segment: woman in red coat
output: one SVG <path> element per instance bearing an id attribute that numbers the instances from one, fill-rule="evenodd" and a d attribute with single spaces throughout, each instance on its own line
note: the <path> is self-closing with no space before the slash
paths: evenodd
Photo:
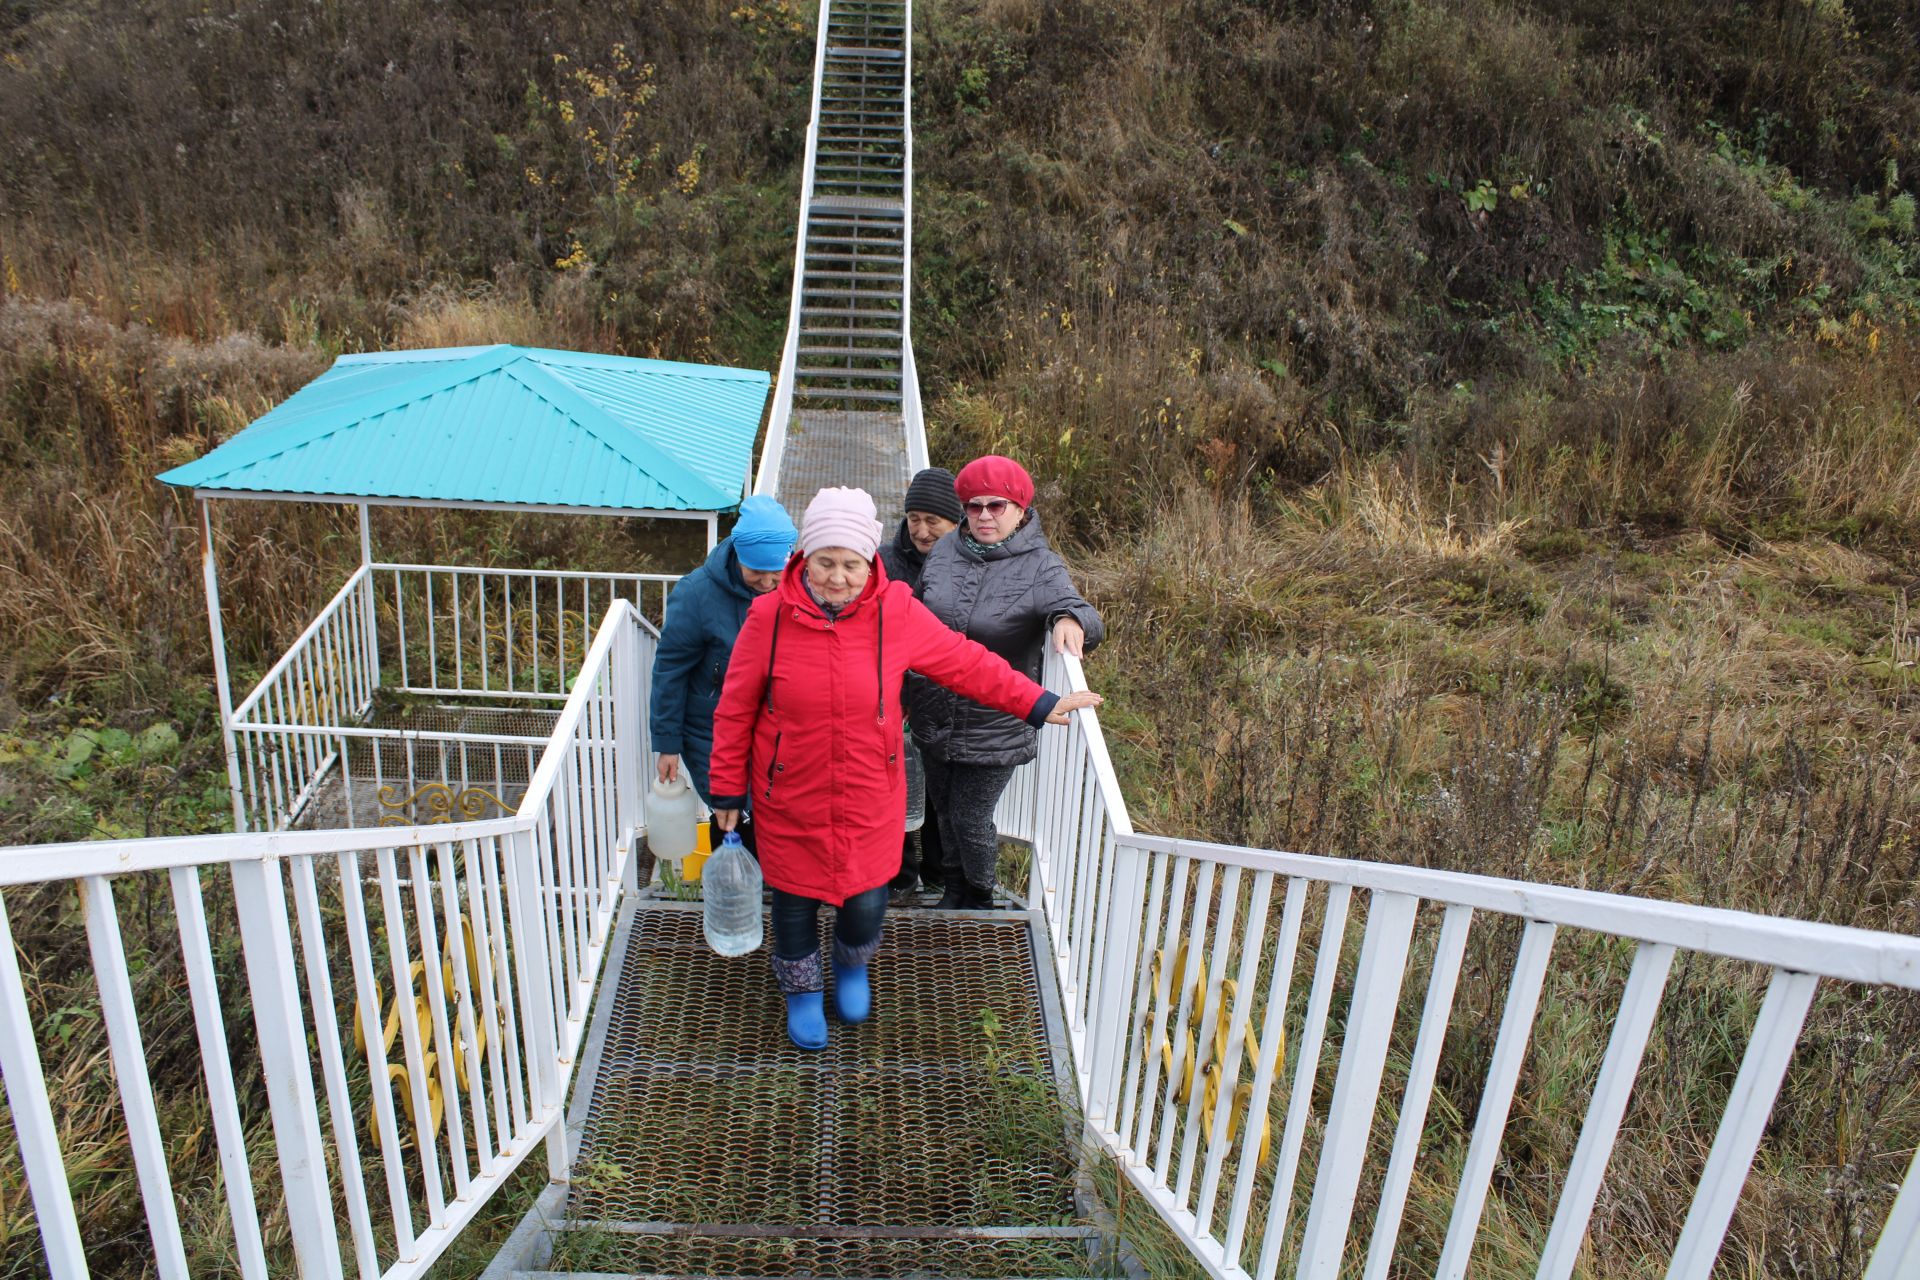
<path id="1" fill-rule="evenodd" d="M 1033 723 L 1068 723 L 1068 712 L 1100 703 L 1097 694 L 1055 695 L 1016 672 L 1000 657 L 940 623 L 902 583 L 890 583 L 875 557 L 882 532 L 871 496 L 856 488 L 821 489 L 803 517 L 798 548 L 777 589 L 753 602 L 736 644 L 715 715 L 710 800 L 721 828 L 730 830 L 751 796 L 762 872 L 772 891 L 773 969 L 788 1008 L 788 1035 L 803 1049 L 825 1047 L 824 982 L 816 923 L 821 904 L 837 907 L 833 961 L 836 1012 L 845 1023 L 863 1022 L 872 1009 L 867 967 L 879 944 L 891 877 L 899 871 L 906 788 L 900 701 L 901 680 L 909 668 L 976 701 Z"/>

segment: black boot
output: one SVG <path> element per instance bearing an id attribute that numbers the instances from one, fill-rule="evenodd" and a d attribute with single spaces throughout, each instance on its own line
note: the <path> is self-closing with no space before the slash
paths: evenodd
<path id="1" fill-rule="evenodd" d="M 909 901 L 918 887 L 920 876 L 920 837 L 918 832 L 909 832 L 904 834 L 901 867 L 890 883 L 890 903 L 897 906 Z"/>
<path id="2" fill-rule="evenodd" d="M 974 885 L 961 876 L 957 875 L 949 879 L 939 903 L 940 910 L 988 910 L 994 908 L 992 887 L 984 888 Z"/>

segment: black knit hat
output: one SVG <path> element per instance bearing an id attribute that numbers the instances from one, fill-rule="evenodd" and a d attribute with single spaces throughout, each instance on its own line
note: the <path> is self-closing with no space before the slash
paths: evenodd
<path id="1" fill-rule="evenodd" d="M 961 522 L 964 512 L 957 496 L 953 473 L 942 467 L 930 467 L 920 471 L 914 476 L 907 489 L 904 508 L 907 512 L 920 511 L 949 520 L 957 524 Z"/>

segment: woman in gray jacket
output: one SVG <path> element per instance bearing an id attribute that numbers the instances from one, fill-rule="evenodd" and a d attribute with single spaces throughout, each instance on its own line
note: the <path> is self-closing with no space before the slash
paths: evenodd
<path id="1" fill-rule="evenodd" d="M 1033 680 L 1040 680 L 1043 643 L 1048 641 L 1079 658 L 1099 644 L 1105 631 L 1099 613 L 1075 590 L 1064 562 L 1048 545 L 1033 507 L 1034 483 L 1027 470 L 1010 458 L 988 454 L 962 468 L 954 485 L 966 517 L 961 527 L 943 537 L 928 554 L 917 593 L 943 623 L 990 649 Z M 941 908 L 977 909 L 991 907 L 999 846 L 992 813 L 1015 768 L 1034 758 L 1037 740 L 1032 727 L 924 680 L 914 694 L 909 723 L 926 765 L 928 813 L 936 814 L 947 865 Z"/>

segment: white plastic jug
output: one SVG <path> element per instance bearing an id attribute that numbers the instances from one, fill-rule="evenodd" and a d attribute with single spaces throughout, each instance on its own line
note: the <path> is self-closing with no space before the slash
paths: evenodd
<path id="1" fill-rule="evenodd" d="M 654 857 L 677 864 L 694 851 L 700 806 L 700 802 L 687 777 L 683 766 L 670 782 L 661 780 L 656 773 L 647 812 L 647 844 Z"/>

